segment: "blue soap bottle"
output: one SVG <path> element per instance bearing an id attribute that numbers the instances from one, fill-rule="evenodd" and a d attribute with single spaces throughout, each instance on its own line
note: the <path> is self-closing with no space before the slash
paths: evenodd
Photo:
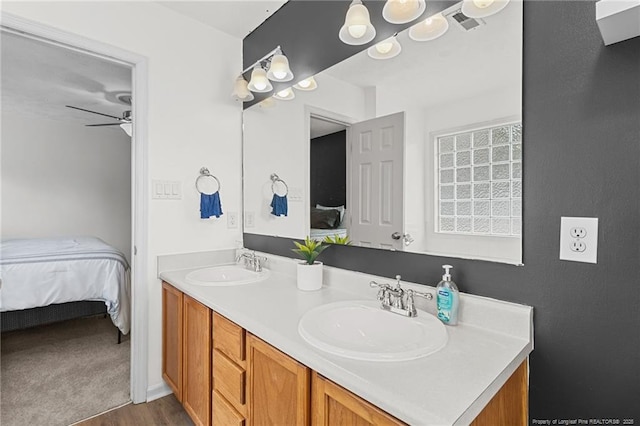
<path id="1" fill-rule="evenodd" d="M 452 265 L 443 265 L 445 272 L 436 288 L 437 300 L 437 316 L 445 325 L 456 325 L 458 320 L 459 292 L 455 283 L 451 280 L 450 269 L 452 269 Z"/>

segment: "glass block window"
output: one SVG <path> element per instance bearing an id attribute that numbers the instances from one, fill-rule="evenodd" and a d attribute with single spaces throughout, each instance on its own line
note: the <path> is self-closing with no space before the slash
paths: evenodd
<path id="1" fill-rule="evenodd" d="M 437 231 L 443 233 L 512 236 L 521 235 L 522 178 L 522 123 L 516 122 L 436 137 L 438 188 Z"/>

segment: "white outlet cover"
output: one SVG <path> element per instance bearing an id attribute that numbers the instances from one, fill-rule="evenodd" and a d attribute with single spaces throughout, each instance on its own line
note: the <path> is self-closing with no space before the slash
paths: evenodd
<path id="1" fill-rule="evenodd" d="M 597 264 L 598 225 L 598 218 L 572 217 L 561 217 L 560 242 L 560 259 L 564 260 Z M 571 236 L 571 228 L 580 227 L 586 229 L 586 234 L 584 238 L 577 239 Z M 577 252 L 570 249 L 574 241 L 581 241 L 586 245 L 586 249 L 582 252 Z"/>

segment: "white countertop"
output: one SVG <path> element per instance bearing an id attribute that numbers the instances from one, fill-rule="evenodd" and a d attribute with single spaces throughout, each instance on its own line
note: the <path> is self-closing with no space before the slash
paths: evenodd
<path id="1" fill-rule="evenodd" d="M 309 309 L 328 303 L 346 300 L 375 300 L 377 290 L 369 288 L 368 283 L 371 279 L 392 283 L 389 279 L 325 266 L 323 289 L 312 292 L 304 292 L 297 289 L 294 276 L 295 260 L 265 254 L 269 259 L 267 265 L 271 270 L 270 277 L 264 281 L 239 286 L 211 287 L 190 285 L 185 280 L 186 275 L 196 268 L 160 272 L 159 277 L 288 355 L 401 420 L 413 425 L 462 425 L 470 423 L 479 413 L 533 349 L 532 307 L 461 294 L 459 325 L 446 327 L 449 338 L 447 345 L 438 352 L 416 360 L 399 362 L 374 362 L 353 360 L 329 354 L 311 346 L 298 334 L 298 321 Z M 418 308 L 433 312 L 434 302 L 416 302 Z M 430 290 L 434 288 L 402 282 L 404 287 Z"/>

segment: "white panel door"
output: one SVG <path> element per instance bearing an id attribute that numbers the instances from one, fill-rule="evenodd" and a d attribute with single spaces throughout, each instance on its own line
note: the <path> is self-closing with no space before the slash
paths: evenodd
<path id="1" fill-rule="evenodd" d="M 349 229 L 349 236 L 354 245 L 378 248 L 403 250 L 402 239 L 391 238 L 393 233 L 403 234 L 403 166 L 404 144 L 404 113 L 398 113 L 353 124 L 349 130 L 350 159 L 349 163 L 350 187 L 347 206 L 351 209 L 351 223 Z"/>

